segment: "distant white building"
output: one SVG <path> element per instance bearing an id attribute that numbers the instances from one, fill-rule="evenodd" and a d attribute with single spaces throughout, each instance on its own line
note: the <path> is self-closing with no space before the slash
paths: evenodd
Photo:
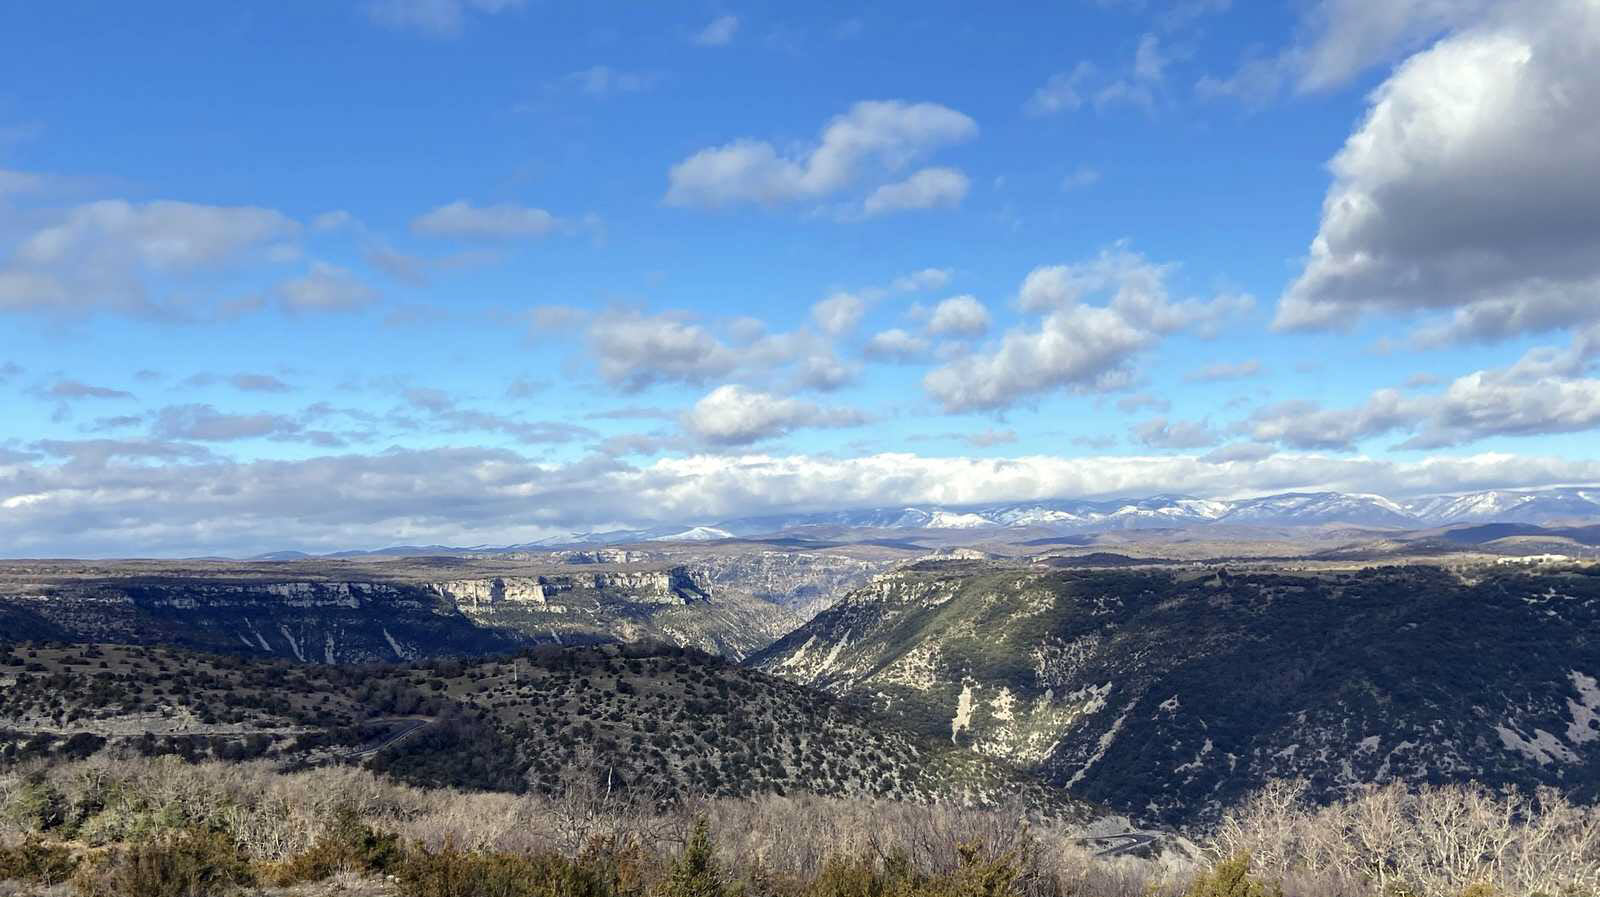
<path id="1" fill-rule="evenodd" d="M 1570 556 L 1559 554 L 1541 554 L 1532 555 L 1496 558 L 1496 565 L 1530 565 L 1567 562 L 1573 560 Z"/>

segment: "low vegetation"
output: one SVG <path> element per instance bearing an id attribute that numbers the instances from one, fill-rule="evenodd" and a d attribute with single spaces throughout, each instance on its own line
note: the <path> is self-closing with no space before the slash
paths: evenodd
<path id="1" fill-rule="evenodd" d="M 1097 859 L 1070 828 L 1029 823 L 1020 809 L 990 811 L 879 800 L 806 796 L 681 800 L 662 807 L 578 777 L 553 794 L 490 793 L 406 786 L 358 769 L 337 766 L 284 774 L 263 761 L 191 763 L 176 757 L 110 759 L 102 755 L 84 761 L 37 763 L 0 774 L 0 878 L 60 888 L 62 894 L 180 897 L 257 889 L 288 889 L 353 875 L 401 897 L 522 897 L 526 895 L 603 895 L 607 897 L 826 897 L 1103 894 L 1175 893 L 1181 883 L 1152 862 L 1130 858 Z"/>
<path id="2" fill-rule="evenodd" d="M 1031 823 L 1017 810 L 978 810 L 865 799 L 778 797 L 679 801 L 663 809 L 578 780 L 554 795 L 481 793 L 411 787 L 346 767 L 281 773 L 264 763 L 187 762 L 177 758 L 96 759 L 40 764 L 0 774 L 0 882 L 0 894 L 47 893 L 79 897 L 191 897 L 250 893 L 391 895 L 398 897 L 1148 897 L 1592 897 L 1600 893 L 1600 809 L 1575 806 L 1548 792 L 1531 799 L 1459 788 L 1381 789 L 1329 808 L 1305 805 L 1294 785 L 1274 784 L 1225 821 L 1204 847 L 1213 860 L 1197 868 L 1169 853 L 1161 860 L 1096 855 L 1071 828 Z"/>

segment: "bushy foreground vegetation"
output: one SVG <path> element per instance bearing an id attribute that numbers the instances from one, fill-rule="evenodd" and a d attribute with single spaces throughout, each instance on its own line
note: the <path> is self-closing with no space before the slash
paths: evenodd
<path id="1" fill-rule="evenodd" d="M 1425 791 L 1379 790 L 1330 809 L 1305 806 L 1291 786 L 1269 788 L 1225 822 L 1207 847 L 1217 862 L 1207 870 L 1131 857 L 1097 857 L 1072 830 L 1028 823 L 1016 813 L 880 801 L 778 796 L 679 803 L 668 811 L 618 796 L 600 778 L 580 777 L 555 796 L 422 789 L 390 782 L 358 769 L 338 767 L 284 774 L 263 763 L 188 763 L 175 758 L 96 758 L 0 773 L 0 881 L 21 882 L 0 893 L 42 893 L 87 897 L 195 897 L 259 892 L 389 894 L 405 897 L 1086 897 L 1593 897 L 1600 894 L 1600 809 L 1576 807 L 1547 792 L 1532 800 L 1458 787 Z"/>
<path id="2" fill-rule="evenodd" d="M 1600 807 L 1573 804 L 1554 788 L 1542 788 L 1531 796 L 1509 789 L 1496 793 L 1477 785 L 1450 785 L 1411 791 L 1398 784 L 1373 788 L 1342 802 L 1321 806 L 1309 802 L 1304 782 L 1273 782 L 1226 817 L 1212 837 L 1214 855 L 1252 857 L 1256 875 L 1282 884 L 1289 893 L 1421 897 L 1509 895 L 1513 897 L 1570 897 L 1600 895 Z"/>
<path id="3" fill-rule="evenodd" d="M 1018 814 L 884 801 L 782 796 L 680 802 L 665 810 L 608 788 L 603 776 L 577 776 L 556 796 L 415 788 L 344 766 L 284 774 L 265 763 L 185 762 L 175 757 L 110 759 L 99 754 L 89 760 L 15 769 L 0 776 L 0 877 L 59 887 L 62 894 L 167 897 L 279 888 L 353 872 L 377 880 L 403 897 L 519 897 L 567 895 L 606 897 L 845 897 L 961 895 L 1144 894 L 1150 886 L 1173 890 L 1153 863 L 1130 858 L 1096 860 L 1072 830 L 1024 824 Z"/>

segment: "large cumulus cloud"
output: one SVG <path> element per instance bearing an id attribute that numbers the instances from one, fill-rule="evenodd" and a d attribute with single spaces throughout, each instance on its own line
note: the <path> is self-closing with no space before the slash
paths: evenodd
<path id="1" fill-rule="evenodd" d="M 1370 112 L 1330 165 L 1335 176 L 1304 270 L 1282 297 L 1275 324 L 1285 330 L 1345 326 L 1368 311 L 1430 314 L 1417 337 L 1426 343 L 1500 339 L 1600 318 L 1600 115 L 1600 65 L 1600 4 L 1591 0 L 1548 0 L 1537 3 L 1501 4 L 1483 19 L 1410 58 L 1373 93 Z"/>

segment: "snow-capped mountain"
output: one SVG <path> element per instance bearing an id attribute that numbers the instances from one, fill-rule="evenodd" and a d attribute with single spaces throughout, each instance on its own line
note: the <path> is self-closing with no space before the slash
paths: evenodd
<path id="1" fill-rule="evenodd" d="M 1081 532 L 1103 530 L 1206 525 L 1273 526 L 1345 525 L 1403 529 L 1486 522 L 1563 523 L 1600 521 L 1600 488 L 1577 487 L 1518 492 L 1499 490 L 1397 501 L 1377 494 L 1328 492 L 1290 493 L 1235 500 L 1213 500 L 1171 495 L 1125 500 L 1058 500 L 961 507 L 927 506 L 880 508 L 744 518 L 718 523 L 716 528 L 740 537 L 811 527 L 834 527 L 876 529 L 934 529 L 1037 528 Z"/>
<path id="2" fill-rule="evenodd" d="M 1028 529 L 1050 533 L 1079 534 L 1128 529 L 1181 528 L 1217 525 L 1246 527 L 1349 526 L 1410 531 L 1457 524 L 1509 523 L 1542 525 L 1600 523 L 1600 487 L 1564 487 L 1524 491 L 1496 490 L 1422 497 L 1400 501 L 1371 493 L 1298 492 L 1222 501 L 1173 494 L 1121 500 L 1047 500 L 971 506 L 901 506 L 748 517 L 712 523 L 677 522 L 646 528 L 574 533 L 516 545 L 463 549 L 440 546 L 390 548 L 372 552 L 343 552 L 336 556 L 367 554 L 447 554 L 470 550 L 489 553 L 580 545 L 611 545 L 651 541 L 704 542 L 810 530 L 825 538 L 838 538 L 840 530 L 928 530 L 967 531 Z"/>

